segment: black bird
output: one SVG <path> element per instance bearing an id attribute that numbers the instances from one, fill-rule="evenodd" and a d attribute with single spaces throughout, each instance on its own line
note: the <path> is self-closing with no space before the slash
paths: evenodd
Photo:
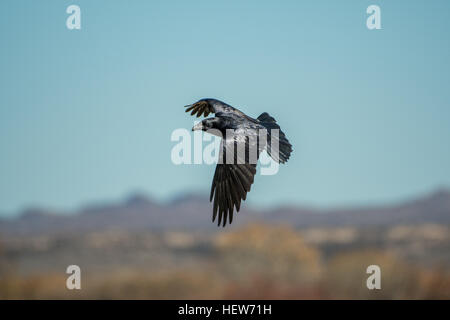
<path id="1" fill-rule="evenodd" d="M 205 119 L 194 126 L 191 131 L 202 130 L 222 137 L 219 159 L 215 172 L 211 188 L 210 201 L 214 198 L 212 222 L 214 222 L 218 213 L 218 226 L 225 226 L 228 219 L 232 224 L 234 207 L 239 213 L 241 201 L 246 199 L 246 195 L 254 181 L 257 160 L 261 151 L 266 150 L 273 160 L 279 163 L 285 163 L 289 158 L 292 150 L 292 146 L 287 139 L 274 118 L 264 111 L 257 119 L 253 119 L 237 109 L 219 100 L 206 98 L 186 107 L 186 111 L 198 117 L 202 115 L 207 116 L 213 112 L 216 117 Z M 227 159 L 227 155 L 231 155 L 232 159 Z"/>

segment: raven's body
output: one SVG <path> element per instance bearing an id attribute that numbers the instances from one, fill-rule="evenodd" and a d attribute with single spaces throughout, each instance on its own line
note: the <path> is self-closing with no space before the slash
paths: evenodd
<path id="1" fill-rule="evenodd" d="M 289 158 L 292 148 L 289 142 L 274 119 L 266 113 L 261 114 L 257 119 L 253 119 L 242 112 L 225 103 L 215 99 L 202 99 L 186 108 L 186 112 L 191 111 L 191 115 L 206 116 L 211 113 L 215 113 L 215 117 L 206 119 L 194 126 L 191 130 L 203 130 L 223 137 L 221 144 L 221 152 L 212 183 L 210 201 L 214 195 L 213 222 L 219 213 L 218 224 L 225 226 L 227 219 L 232 223 L 234 207 L 239 212 L 241 200 L 245 200 L 247 192 L 249 192 L 256 173 L 256 163 L 261 151 L 266 150 L 275 161 L 285 163 Z M 237 150 L 246 150 L 243 154 Z M 275 149 L 271 146 L 280 146 Z"/>

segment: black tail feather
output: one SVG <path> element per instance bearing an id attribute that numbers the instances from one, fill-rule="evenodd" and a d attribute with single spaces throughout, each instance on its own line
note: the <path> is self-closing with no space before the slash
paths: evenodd
<path id="1" fill-rule="evenodd" d="M 269 113 L 264 112 L 257 118 L 262 125 L 266 127 L 268 132 L 267 137 L 267 145 L 266 149 L 268 154 L 271 156 L 274 161 L 278 162 L 283 163 L 287 162 L 290 157 L 292 150 L 292 146 L 289 142 L 284 133 L 280 128 L 275 119 L 268 114 Z M 272 139 L 278 139 L 278 150 L 272 150 L 272 143 Z M 278 130 L 278 134 L 277 134 L 271 130 Z"/>

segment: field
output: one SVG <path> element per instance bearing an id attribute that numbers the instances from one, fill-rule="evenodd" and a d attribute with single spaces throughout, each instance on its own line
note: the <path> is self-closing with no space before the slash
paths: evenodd
<path id="1" fill-rule="evenodd" d="M 157 232 L 127 231 L 110 229 L 98 232 L 75 233 L 3 238 L 0 244 L 0 299 L 51 299 L 217 299 L 334 299 L 339 298 L 362 299 L 450 299 L 450 226 L 432 225 L 397 226 L 389 228 L 368 228 L 338 227 L 295 229 L 285 225 L 272 225 L 261 223 L 251 223 L 229 231 L 221 229 L 216 232 Z M 72 264 L 80 265 L 83 284 L 81 290 L 67 290 L 65 284 L 67 276 L 65 269 Z M 373 264 L 379 265 L 382 272 L 381 290 L 368 290 L 366 286 L 366 267 Z"/>

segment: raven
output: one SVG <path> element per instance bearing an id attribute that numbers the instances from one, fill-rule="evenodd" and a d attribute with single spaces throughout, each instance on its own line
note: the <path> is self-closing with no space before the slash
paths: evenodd
<path id="1" fill-rule="evenodd" d="M 202 115 L 207 116 L 211 113 L 215 113 L 215 117 L 205 119 L 194 126 L 191 131 L 200 130 L 222 137 L 219 159 L 211 186 L 210 201 L 214 198 L 212 222 L 214 222 L 218 213 L 218 226 L 225 226 L 228 218 L 232 224 L 234 207 L 239 213 L 241 201 L 245 199 L 254 181 L 257 160 L 261 151 L 266 150 L 273 160 L 279 163 L 285 163 L 289 158 L 292 151 L 292 146 L 274 119 L 266 112 L 262 113 L 257 119 L 253 119 L 237 109 L 217 99 L 206 98 L 200 100 L 193 104 L 185 106 L 187 112 L 198 117 Z"/>

